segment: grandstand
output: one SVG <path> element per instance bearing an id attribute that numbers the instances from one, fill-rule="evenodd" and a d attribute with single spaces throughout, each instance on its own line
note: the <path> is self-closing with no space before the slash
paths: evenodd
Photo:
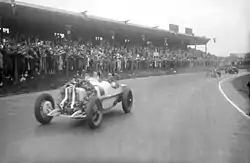
<path id="1" fill-rule="evenodd" d="M 2 76 L 9 76 L 17 82 L 25 76 L 33 76 L 41 74 L 49 75 L 64 72 L 68 75 L 70 71 L 74 72 L 91 67 L 96 70 L 101 70 L 107 72 L 115 72 L 141 70 L 149 70 L 153 68 L 168 70 L 172 67 L 177 68 L 183 68 L 195 66 L 210 66 L 216 63 L 217 57 L 206 52 L 190 48 L 189 45 L 202 45 L 206 46 L 210 39 L 203 37 L 196 36 L 192 34 L 186 34 L 158 28 L 139 25 L 131 23 L 128 21 L 121 21 L 103 18 L 87 14 L 87 12 L 78 13 L 16 1 L 4 0 L 0 0 L 0 61 L 3 57 L 4 66 L 0 66 L 0 70 L 3 69 L 3 75 L 0 71 L 0 85 L 2 81 Z"/>

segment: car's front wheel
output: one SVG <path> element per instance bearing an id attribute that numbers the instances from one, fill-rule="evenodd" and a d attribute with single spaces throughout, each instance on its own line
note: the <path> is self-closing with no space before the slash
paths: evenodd
<path id="1" fill-rule="evenodd" d="M 54 100 L 52 96 L 50 94 L 44 93 L 42 94 L 36 99 L 34 108 L 34 112 L 36 120 L 42 124 L 46 124 L 50 123 L 53 117 L 51 116 L 46 115 L 52 110 L 55 108 Z"/>
<path id="2" fill-rule="evenodd" d="M 127 88 L 123 91 L 122 98 L 122 107 L 124 112 L 126 113 L 130 113 L 133 105 L 133 94 L 131 90 Z"/>
<path id="3" fill-rule="evenodd" d="M 86 112 L 88 124 L 91 129 L 94 129 L 99 127 L 102 121 L 103 115 L 101 101 L 96 97 L 92 98 L 91 98 L 87 105 L 85 112 Z"/>

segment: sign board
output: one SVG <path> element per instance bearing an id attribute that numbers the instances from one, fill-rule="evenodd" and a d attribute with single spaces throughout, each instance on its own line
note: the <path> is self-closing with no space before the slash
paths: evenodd
<path id="1" fill-rule="evenodd" d="M 185 28 L 185 34 L 192 35 L 193 35 L 193 30 L 190 28 Z"/>
<path id="2" fill-rule="evenodd" d="M 179 32 L 179 26 L 178 25 L 170 24 L 169 25 L 169 30 L 174 32 L 177 33 Z"/>

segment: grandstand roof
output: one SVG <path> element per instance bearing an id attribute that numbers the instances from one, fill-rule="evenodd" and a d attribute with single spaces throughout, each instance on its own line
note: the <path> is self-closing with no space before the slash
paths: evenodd
<path id="1" fill-rule="evenodd" d="M 246 53 L 231 53 L 230 56 L 231 57 L 244 58 L 246 55 Z"/>
<path id="2" fill-rule="evenodd" d="M 180 33 L 174 33 L 168 30 L 150 27 L 129 23 L 125 24 L 124 22 L 95 16 L 93 15 L 89 15 L 48 7 L 25 3 L 16 1 L 17 8 L 16 10 L 17 14 L 13 16 L 11 6 L 9 0 L 0 0 L 0 16 L 4 17 L 7 21 L 3 23 L 6 27 L 13 27 L 18 25 L 23 27 L 26 26 L 34 26 L 43 27 L 44 30 L 49 29 L 53 29 L 54 31 L 63 32 L 65 29 L 65 25 L 72 25 L 73 29 L 86 35 L 94 31 L 96 35 L 97 34 L 105 36 L 110 35 L 109 31 L 113 30 L 118 35 L 134 39 L 141 39 L 141 35 L 145 35 L 148 39 L 162 41 L 167 38 L 171 41 L 176 42 L 180 42 L 183 40 L 184 43 L 190 45 L 203 45 L 207 43 L 210 39 L 204 37 L 192 36 Z"/>

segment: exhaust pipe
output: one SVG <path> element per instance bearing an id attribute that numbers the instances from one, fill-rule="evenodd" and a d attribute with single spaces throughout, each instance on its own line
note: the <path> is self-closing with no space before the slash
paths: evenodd
<path id="1" fill-rule="evenodd" d="M 71 109 L 74 109 L 75 101 L 75 93 L 76 93 L 75 89 L 75 85 L 73 85 L 72 88 L 72 96 Z"/>

